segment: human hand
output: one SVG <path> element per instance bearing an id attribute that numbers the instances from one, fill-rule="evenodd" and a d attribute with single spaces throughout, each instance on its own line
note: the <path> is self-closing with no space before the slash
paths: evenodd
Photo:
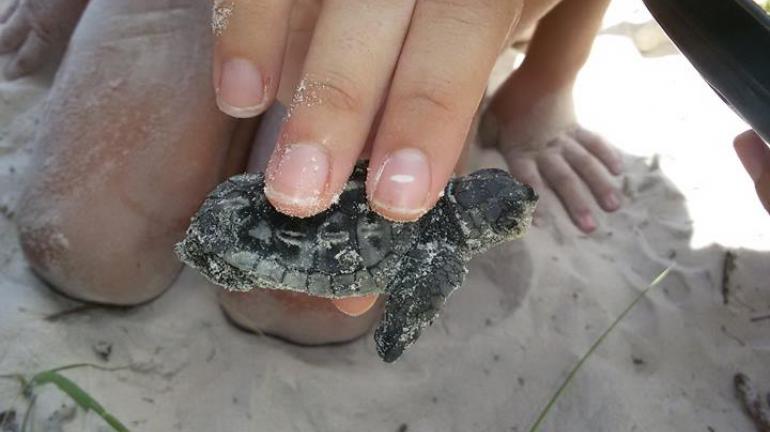
<path id="1" fill-rule="evenodd" d="M 580 182 L 586 185 L 596 201 L 603 210 L 611 212 L 620 208 L 620 199 L 611 177 L 622 173 L 622 160 L 613 147 L 600 136 L 578 125 L 574 113 L 571 83 L 563 83 L 553 86 L 546 80 L 522 70 L 516 72 L 494 97 L 482 119 L 480 130 L 482 145 L 497 147 L 504 157 L 513 176 L 530 185 L 539 193 L 553 190 L 576 226 L 585 233 L 596 229 L 597 225 L 589 206 L 590 200 L 582 190 Z"/>
<path id="2" fill-rule="evenodd" d="M 344 186 L 357 160 L 365 151 L 370 152 L 370 169 L 366 186 L 372 208 L 391 220 L 414 221 L 434 205 L 453 171 L 496 58 L 521 10 L 521 1 L 499 0 L 455 3 L 435 0 L 416 0 L 399 2 L 324 0 L 303 63 L 300 82 L 267 169 L 266 194 L 275 207 L 291 216 L 311 216 L 329 207 Z M 220 0 L 214 7 L 220 23 L 214 56 L 214 81 L 221 110 L 237 117 L 252 117 L 262 112 L 275 99 L 281 79 L 288 24 L 293 4 L 285 0 Z"/>
<path id="3" fill-rule="evenodd" d="M 734 147 L 737 154 L 747 172 L 754 182 L 757 194 L 764 208 L 770 213 L 770 149 L 756 133 L 752 131 L 746 131 L 735 138 L 734 143 Z"/>

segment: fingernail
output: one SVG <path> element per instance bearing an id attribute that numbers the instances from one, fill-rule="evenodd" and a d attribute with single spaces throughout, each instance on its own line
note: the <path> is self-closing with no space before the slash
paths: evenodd
<path id="1" fill-rule="evenodd" d="M 407 148 L 391 153 L 384 161 L 375 177 L 374 190 L 372 197 L 372 203 L 378 210 L 383 211 L 385 216 L 406 220 L 414 220 L 425 214 L 425 207 L 430 184 L 430 172 L 428 160 L 425 154 L 417 149 Z"/>
<path id="2" fill-rule="evenodd" d="M 278 155 L 279 159 L 271 170 L 266 182 L 265 193 L 272 202 L 280 206 L 304 209 L 311 211 L 319 205 L 321 196 L 326 186 L 330 168 L 329 156 L 320 146 L 310 143 L 300 143 L 289 145 L 280 150 Z"/>
<path id="3" fill-rule="evenodd" d="M 378 297 L 377 293 L 365 296 L 344 298 L 338 299 L 333 299 L 332 302 L 339 311 L 351 317 L 356 317 L 368 312 L 375 303 Z"/>
<path id="4" fill-rule="evenodd" d="M 595 230 L 596 228 L 596 223 L 594 219 L 590 214 L 588 214 L 579 217 L 579 222 L 582 229 L 587 232 L 591 232 Z"/>
<path id="5" fill-rule="evenodd" d="M 623 159 L 617 159 L 613 162 L 612 166 L 613 172 L 616 176 L 617 175 L 621 174 L 624 168 L 624 164 L 622 160 Z"/>
<path id="6" fill-rule="evenodd" d="M 221 111 L 233 117 L 240 118 L 254 117 L 264 110 L 264 85 L 263 78 L 259 70 L 251 61 L 240 58 L 232 58 L 221 65 L 219 85 L 216 90 L 217 96 L 217 103 Z"/>
<path id="7" fill-rule="evenodd" d="M 614 192 L 609 192 L 611 193 L 606 194 L 604 198 L 604 203 L 606 208 L 612 210 L 618 209 L 617 208 L 621 205 L 617 196 Z"/>

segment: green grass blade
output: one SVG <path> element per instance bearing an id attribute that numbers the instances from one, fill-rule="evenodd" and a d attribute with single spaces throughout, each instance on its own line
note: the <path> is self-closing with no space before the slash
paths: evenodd
<path id="1" fill-rule="evenodd" d="M 104 371 L 115 371 L 119 370 L 128 369 L 128 366 L 112 367 L 101 366 L 101 365 L 90 363 L 78 363 L 57 367 L 47 371 L 58 372 L 65 370 L 80 368 L 88 367 Z"/>
<path id="2" fill-rule="evenodd" d="M 87 411 L 93 411 L 102 418 L 115 430 L 119 432 L 129 432 L 129 429 L 125 426 L 112 415 L 97 401 L 92 396 L 71 380 L 63 376 L 56 369 L 37 373 L 30 381 L 30 386 L 38 386 L 50 383 L 53 384 L 75 401 L 80 407 Z"/>
<path id="3" fill-rule="evenodd" d="M 36 397 L 32 396 L 23 420 L 21 427 L 21 432 L 27 432 L 27 428 L 29 424 L 30 419 L 36 403 Z"/>
<path id="4" fill-rule="evenodd" d="M 533 426 L 529 430 L 529 432 L 537 432 L 545 418 L 570 382 L 586 361 L 600 345 L 603 341 L 614 329 L 642 298 L 646 296 L 647 292 L 659 284 L 665 278 L 675 265 L 674 262 L 662 272 L 643 290 L 638 295 L 626 308 L 597 339 L 589 349 L 577 363 L 553 395 L 539 415 Z"/>
<path id="5" fill-rule="evenodd" d="M 84 390 L 72 381 L 60 374 L 60 371 L 86 367 L 107 371 L 112 371 L 124 369 L 128 367 L 107 367 L 89 363 L 78 363 L 63 366 L 44 371 L 35 375 L 28 381 L 20 374 L 1 374 L 0 378 L 8 378 L 15 379 L 19 381 L 25 393 L 35 387 L 47 384 L 53 384 L 69 396 L 82 408 L 87 411 L 93 411 L 102 418 L 115 430 L 119 432 L 129 432 L 128 428 L 125 426 Z M 25 417 L 25 423 L 29 413 L 29 408 Z M 33 397 L 31 407 L 34 403 L 34 395 Z"/>

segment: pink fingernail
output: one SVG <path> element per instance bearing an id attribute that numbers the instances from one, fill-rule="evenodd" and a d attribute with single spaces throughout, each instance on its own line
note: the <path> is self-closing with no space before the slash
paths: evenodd
<path id="1" fill-rule="evenodd" d="M 622 173 L 624 168 L 624 164 L 622 159 L 616 159 L 613 164 L 613 174 L 618 175 Z"/>
<path id="2" fill-rule="evenodd" d="M 327 183 L 330 167 L 329 157 L 325 150 L 316 144 L 308 143 L 290 144 L 279 151 L 279 159 L 272 169 L 266 183 L 265 192 L 272 203 L 294 208 L 312 210 L 318 206 Z"/>
<path id="3" fill-rule="evenodd" d="M 222 63 L 219 84 L 216 90 L 217 96 L 217 103 L 221 111 L 233 117 L 240 118 L 254 117 L 262 112 L 264 108 L 264 83 L 262 75 L 259 70 L 251 61 L 240 58 L 234 58 Z"/>
<path id="4" fill-rule="evenodd" d="M 579 222 L 581 226 L 582 229 L 587 232 L 591 232 L 595 230 L 597 226 L 596 227 L 596 223 L 594 219 L 590 214 L 588 214 L 579 217 Z"/>
<path id="5" fill-rule="evenodd" d="M 376 175 L 374 185 L 374 192 L 372 198 L 372 204 L 388 216 L 406 220 L 413 220 L 418 218 L 424 213 L 430 184 L 430 172 L 428 160 L 425 154 L 418 149 L 406 148 L 392 153 L 386 158 Z"/>
<path id="6" fill-rule="evenodd" d="M 617 196 L 614 192 L 611 192 L 606 195 L 604 199 L 605 207 L 611 210 L 615 210 L 615 209 L 619 208 L 620 204 L 619 200 Z"/>

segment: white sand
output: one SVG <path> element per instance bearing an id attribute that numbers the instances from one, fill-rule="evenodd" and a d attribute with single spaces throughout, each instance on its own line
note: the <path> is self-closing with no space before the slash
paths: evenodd
<path id="1" fill-rule="evenodd" d="M 0 372 L 31 372 L 71 363 L 92 362 L 132 368 L 115 372 L 76 370 L 67 373 L 133 429 L 147 431 L 397 431 L 458 431 L 525 431 L 570 368 L 632 298 L 676 256 L 677 270 L 630 314 L 579 373 L 548 418 L 544 431 L 754 431 L 732 393 L 732 376 L 739 369 L 770 392 L 770 320 L 752 322 L 749 318 L 770 314 L 770 288 L 765 267 L 770 259 L 770 219 L 759 206 L 749 180 L 732 153 L 731 138 L 745 127 L 698 77 L 679 54 L 643 58 L 626 32 L 649 19 L 635 1 L 614 5 L 590 60 L 579 81 L 577 97 L 580 119 L 628 152 L 627 196 L 622 211 L 600 218 L 601 228 L 591 236 L 580 235 L 559 210 L 520 242 L 497 249 L 474 261 L 465 286 L 450 300 L 446 311 L 397 364 L 387 365 L 378 360 L 370 336 L 340 347 L 302 348 L 238 331 L 225 320 L 217 305 L 214 288 L 188 270 L 164 296 L 147 305 L 122 311 L 93 309 L 48 322 L 43 317 L 78 305 L 52 293 L 25 268 L 8 214 L 12 211 L 25 169 L 30 144 L 50 76 L 0 83 L 0 266 Z M 88 431 L 108 429 L 96 416 L 59 408 L 59 420 L 46 420 L 63 399 L 53 388 L 43 393 L 35 417 L 38 430 Z M 721 282 L 725 247 L 736 249 L 737 264 L 724 305 Z M 10 408 L 19 387 L 3 380 L 0 384 L 0 411 Z M 101 361 L 92 348 L 101 341 L 113 344 L 109 362 Z M 651 169 L 646 161 L 659 154 L 660 169 Z M 655 42 L 644 33 L 645 47 Z"/>

